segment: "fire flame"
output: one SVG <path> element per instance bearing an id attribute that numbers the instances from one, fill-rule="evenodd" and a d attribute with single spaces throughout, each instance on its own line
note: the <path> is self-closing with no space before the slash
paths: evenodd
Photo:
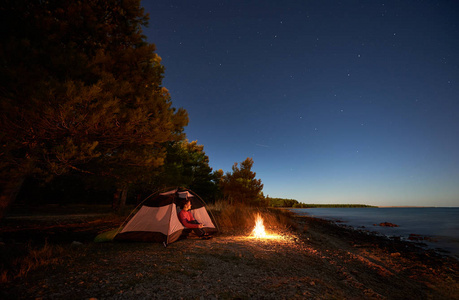
<path id="1" fill-rule="evenodd" d="M 263 224 L 263 219 L 260 214 L 259 212 L 256 217 L 256 224 L 252 232 L 255 238 L 263 238 L 267 237 L 267 236 L 264 225 Z"/>

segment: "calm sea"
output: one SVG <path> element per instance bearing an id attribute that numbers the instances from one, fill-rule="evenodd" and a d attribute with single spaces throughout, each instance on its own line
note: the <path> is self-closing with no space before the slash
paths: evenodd
<path id="1" fill-rule="evenodd" d="M 449 252 L 454 257 L 459 258 L 459 207 L 455 208 L 322 208 L 300 209 L 292 209 L 292 211 L 300 215 L 307 215 L 335 221 L 340 221 L 349 226 L 379 233 L 390 237 L 395 236 L 407 239 L 411 233 L 431 238 L 434 242 L 421 241 L 427 245 L 427 247 L 443 249 Z M 397 225 L 400 227 L 389 227 L 373 226 L 384 222 L 389 222 Z"/>

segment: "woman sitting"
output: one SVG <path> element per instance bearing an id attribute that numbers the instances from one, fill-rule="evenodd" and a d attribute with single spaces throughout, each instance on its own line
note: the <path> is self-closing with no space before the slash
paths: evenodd
<path id="1" fill-rule="evenodd" d="M 191 205 L 191 200 L 187 199 L 186 200 L 182 202 L 180 206 L 181 210 L 178 216 L 181 223 L 187 228 L 192 229 L 195 233 L 197 235 L 200 237 L 206 238 L 210 238 L 210 237 L 206 232 L 204 228 L 204 224 L 199 223 L 193 216 L 191 212 L 190 213 Z"/>

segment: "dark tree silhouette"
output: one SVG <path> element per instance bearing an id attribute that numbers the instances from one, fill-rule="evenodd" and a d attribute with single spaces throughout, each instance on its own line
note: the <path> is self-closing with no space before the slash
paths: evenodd
<path id="1" fill-rule="evenodd" d="M 189 142 L 186 140 L 172 143 L 168 146 L 166 160 L 161 173 L 155 177 L 155 186 L 169 187 L 174 186 L 180 186 L 189 188 L 208 201 L 214 201 L 219 189 L 219 185 L 214 173 L 209 165 L 209 159 L 204 150 L 204 146 L 199 144 L 195 141 Z"/>
<path id="2" fill-rule="evenodd" d="M 221 182 L 224 197 L 228 199 L 230 203 L 241 203 L 256 206 L 266 206 L 265 200 L 262 192 L 263 186 L 260 179 L 256 179 L 256 173 L 251 170 L 254 162 L 252 158 L 247 158 L 246 160 L 240 163 L 240 167 L 236 162 L 232 168 L 232 173 L 227 173 L 222 177 Z"/>
<path id="3" fill-rule="evenodd" d="M 155 54 L 155 46 L 146 42 L 140 27 L 147 24 L 148 17 L 140 6 L 140 0 L 123 1 L 119 0 L 80 1 L 64 0 L 39 1 L 7 0 L 0 3 L 0 23 L 2 27 L 0 50 L 0 216 L 15 197 L 24 179 L 29 175 L 50 176 L 62 174 L 72 170 L 110 176 L 119 180 L 120 186 L 125 187 L 132 181 L 135 169 L 159 167 L 163 163 L 166 156 L 164 143 L 184 139 L 183 127 L 187 125 L 188 117 L 184 109 L 173 109 L 168 90 L 161 86 L 164 70 L 159 56 Z"/>

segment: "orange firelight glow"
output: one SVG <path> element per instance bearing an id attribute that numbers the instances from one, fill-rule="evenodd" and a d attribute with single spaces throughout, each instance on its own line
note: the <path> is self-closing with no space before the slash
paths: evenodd
<path id="1" fill-rule="evenodd" d="M 256 214 L 255 226 L 251 234 L 246 238 L 261 240 L 277 240 L 279 241 L 288 239 L 288 237 L 267 232 L 263 223 L 264 221 L 260 213 Z"/>
<path id="2" fill-rule="evenodd" d="M 263 218 L 261 216 L 259 212 L 256 217 L 256 224 L 252 232 L 253 236 L 256 238 L 264 238 L 267 236 L 263 222 Z"/>

